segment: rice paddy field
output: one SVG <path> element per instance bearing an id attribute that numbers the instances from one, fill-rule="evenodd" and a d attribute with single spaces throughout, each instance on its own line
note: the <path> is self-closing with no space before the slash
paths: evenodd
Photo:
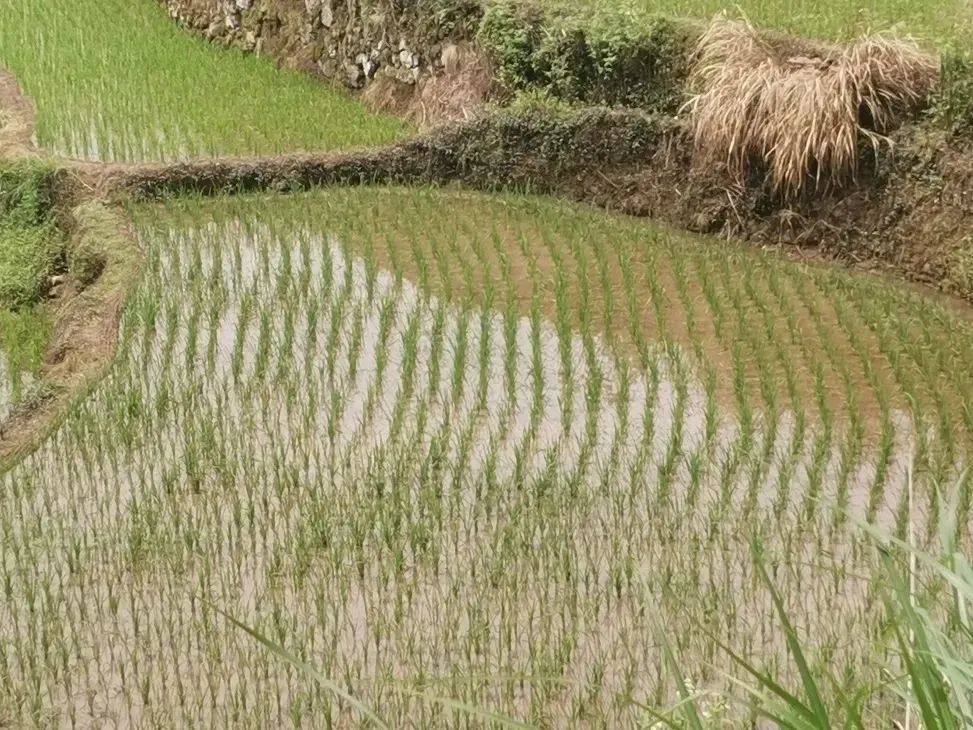
<path id="1" fill-rule="evenodd" d="M 332 150 L 375 145 L 395 140 L 407 130 L 396 118 L 367 114 L 358 102 L 302 74 L 277 70 L 268 59 L 217 48 L 177 27 L 161 4 L 150 0 L 85 0 L 69 4 L 55 0 L 6 0 L 0 25 L 0 66 L 14 74 L 37 109 L 36 144 L 59 156 L 96 160 L 132 162 L 185 159 L 190 157 Z"/>
<path id="2" fill-rule="evenodd" d="M 637 28 L 641 19 L 660 14 L 707 21 L 719 13 L 726 12 L 732 16 L 742 15 L 759 27 L 776 29 L 792 34 L 836 41 L 848 41 L 868 33 L 893 31 L 900 35 L 915 37 L 921 44 L 933 49 L 949 44 L 962 44 L 968 41 L 973 31 L 973 6 L 964 0 L 934 0 L 925 3 L 914 0 L 862 0 L 854 3 L 842 0 L 744 0 L 732 4 L 721 0 L 612 0 L 606 3 L 595 0 L 542 0 L 550 7 L 565 11 L 608 16 L 625 13 L 630 16 L 632 28 Z"/>
<path id="3" fill-rule="evenodd" d="M 973 323 L 968 309 L 880 278 L 840 271 L 542 197 L 413 188 L 365 187 L 124 203 L 144 271 L 123 305 L 115 360 L 35 448 L 0 473 L 0 727 L 493 727 L 501 714 L 530 727 L 653 727 L 647 708 L 670 708 L 689 685 L 717 727 L 748 726 L 750 710 L 723 699 L 739 672 L 727 648 L 786 679 L 795 675 L 777 608 L 754 558 L 767 567 L 813 664 L 847 687 L 886 687 L 893 666 L 880 556 L 857 525 L 865 521 L 926 547 L 951 530 L 961 551 L 971 548 L 969 458 L 973 432 Z M 64 157 L 127 162 L 349 147 L 391 141 L 408 131 L 394 119 L 365 113 L 356 101 L 255 59 L 209 47 L 176 29 L 153 2 L 8 0 L 0 24 L 0 65 L 14 72 L 37 108 L 37 145 Z M 33 385 L 52 326 L 40 306 L 0 311 L 0 424 Z M 228 613 L 293 653 L 369 708 L 344 701 L 231 624 Z M 867 718 L 883 728 L 901 717 L 901 702 L 891 689 L 871 695 Z M 950 601 L 941 585 L 922 583 L 914 598 L 935 613 Z"/>
<path id="4" fill-rule="evenodd" d="M 973 347 L 971 326 L 934 303 L 878 282 L 677 237 L 648 225 L 539 198 L 365 188 L 136 206 L 130 211 L 147 260 L 144 278 L 125 309 L 118 361 L 105 381 L 74 409 L 56 432 L 3 478 L 0 704 L 12 726 L 349 726 L 362 719 L 229 624 L 216 608 L 239 617 L 345 684 L 391 726 L 454 726 L 462 716 L 396 691 L 403 681 L 542 726 L 628 726 L 641 720 L 636 701 L 664 705 L 673 692 L 656 637 L 665 631 L 697 686 L 720 686 L 727 663 L 706 632 L 740 651 L 786 667 L 785 650 L 767 593 L 757 579 L 747 546 L 756 534 L 815 656 L 864 681 L 883 633 L 871 551 L 852 538 L 854 518 L 932 535 L 939 515 L 932 480 L 956 480 L 966 455 L 971 385 L 961 366 Z M 968 525 L 968 486 L 962 479 L 958 523 Z M 907 500 L 909 475 L 922 487 Z"/>

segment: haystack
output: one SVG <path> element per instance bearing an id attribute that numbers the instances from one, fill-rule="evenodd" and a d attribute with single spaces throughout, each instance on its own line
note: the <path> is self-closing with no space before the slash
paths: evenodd
<path id="1" fill-rule="evenodd" d="M 913 41 L 886 35 L 865 36 L 846 46 L 803 43 L 761 35 L 748 23 L 719 16 L 699 38 L 694 56 L 691 84 L 696 93 L 687 104 L 693 123 L 696 155 L 701 164 L 723 163 L 742 182 L 757 169 L 765 172 L 773 189 L 789 198 L 809 189 L 841 184 L 856 175 L 863 146 L 877 149 L 890 142 L 886 134 L 927 100 L 939 82 L 938 60 L 922 51 Z"/>

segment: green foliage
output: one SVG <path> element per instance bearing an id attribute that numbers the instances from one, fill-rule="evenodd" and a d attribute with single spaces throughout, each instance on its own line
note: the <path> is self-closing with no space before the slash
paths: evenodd
<path id="1" fill-rule="evenodd" d="M 15 310 L 0 309 L 0 343 L 9 373 L 15 401 L 22 395 L 23 373 L 29 373 L 35 376 L 39 374 L 50 338 L 52 327 L 48 314 L 40 306 L 31 306 Z"/>
<path id="2" fill-rule="evenodd" d="M 496 66 L 497 78 L 504 84 L 515 89 L 527 89 L 542 82 L 536 72 L 533 57 L 540 40 L 543 16 L 535 6 L 513 2 L 499 2 L 489 7 L 484 15 L 477 39 Z"/>
<path id="3" fill-rule="evenodd" d="M 952 251 L 946 263 L 946 285 L 964 298 L 973 298 L 973 240 L 970 240 L 965 246 Z"/>
<path id="4" fill-rule="evenodd" d="M 5 225 L 24 228 L 44 225 L 49 221 L 54 199 L 54 169 L 48 166 L 34 163 L 16 163 L 0 167 L 0 222 Z"/>
<path id="5" fill-rule="evenodd" d="M 29 228 L 22 228 L 0 225 L 0 306 L 15 308 L 29 304 L 37 299 L 41 294 L 55 258 L 55 236 L 53 227 L 48 225 Z"/>
<path id="6" fill-rule="evenodd" d="M 515 90 L 540 89 L 560 99 L 613 106 L 630 106 L 668 112 L 675 111 L 681 101 L 693 33 L 689 24 L 660 16 L 637 20 L 630 14 L 613 7 L 584 14 L 544 11 L 535 4 L 518 0 L 504 0 L 488 7 L 478 37 L 480 43 L 495 64 L 499 81 Z"/>
<path id="7" fill-rule="evenodd" d="M 940 90 L 932 106 L 933 115 L 949 129 L 955 132 L 965 132 L 973 128 L 973 53 L 962 47 L 948 47 L 941 55 L 941 77 Z"/>
<path id="8" fill-rule="evenodd" d="M 48 168 L 32 164 L 19 164 L 0 169 L 0 306 L 14 308 L 30 304 L 40 296 L 57 256 L 57 234 L 52 217 L 53 183 L 53 171 Z"/>

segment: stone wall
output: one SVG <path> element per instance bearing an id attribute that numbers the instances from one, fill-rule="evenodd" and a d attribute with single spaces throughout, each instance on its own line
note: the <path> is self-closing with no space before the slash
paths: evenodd
<path id="1" fill-rule="evenodd" d="M 241 48 L 271 57 L 283 66 L 309 72 L 358 90 L 378 76 L 388 76 L 413 85 L 424 73 L 443 65 L 443 52 L 452 45 L 475 36 L 483 13 L 480 0 L 159 0 L 177 22 L 204 35 L 212 41 Z"/>

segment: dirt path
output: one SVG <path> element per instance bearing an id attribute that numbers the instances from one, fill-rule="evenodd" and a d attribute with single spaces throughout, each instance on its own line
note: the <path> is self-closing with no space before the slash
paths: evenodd
<path id="1" fill-rule="evenodd" d="M 0 67 L 0 157 L 13 157 L 38 156 L 40 152 L 33 143 L 33 135 L 35 127 L 35 112 L 32 104 L 23 94 L 16 78 Z"/>

